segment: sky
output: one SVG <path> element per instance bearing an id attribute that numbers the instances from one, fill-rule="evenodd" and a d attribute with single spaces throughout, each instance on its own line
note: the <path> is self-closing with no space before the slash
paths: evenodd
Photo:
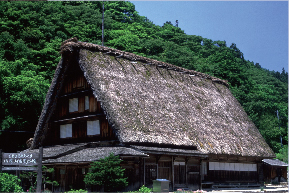
<path id="1" fill-rule="evenodd" d="M 167 21 L 171 21 L 174 25 L 178 19 L 178 25 L 187 35 L 198 35 L 214 41 L 225 41 L 228 47 L 234 42 L 244 55 L 245 59 L 255 63 L 259 63 L 263 68 L 281 72 L 283 67 L 287 73 L 288 71 L 288 1 L 130 1 L 135 5 L 135 9 L 141 16 L 145 16 L 156 25 L 162 26 Z"/>

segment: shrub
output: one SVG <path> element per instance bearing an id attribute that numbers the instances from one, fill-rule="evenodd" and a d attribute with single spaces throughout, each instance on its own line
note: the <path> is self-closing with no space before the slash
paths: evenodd
<path id="1" fill-rule="evenodd" d="M 148 193 L 152 192 L 152 189 L 144 186 L 145 185 L 141 186 L 139 190 L 137 191 L 139 192 Z"/>
<path id="2" fill-rule="evenodd" d="M 138 191 L 130 191 L 130 193 L 137 193 L 141 192 L 144 193 L 148 193 L 152 192 L 152 188 L 145 187 L 143 184 L 143 187 L 142 185 Z"/>
<path id="3" fill-rule="evenodd" d="M 23 191 L 20 185 L 21 180 L 20 179 L 19 180 L 17 176 L 5 173 L 0 173 L 0 192 L 23 192 Z"/>
<path id="4" fill-rule="evenodd" d="M 70 191 L 64 193 L 71 193 L 78 192 L 83 193 L 87 193 L 87 191 L 85 190 L 80 189 L 78 190 L 71 189 Z"/>
<path id="5" fill-rule="evenodd" d="M 111 152 L 110 156 L 104 158 L 90 164 L 91 167 L 89 172 L 85 175 L 84 182 L 88 185 L 96 185 L 101 186 L 103 187 L 105 192 L 114 191 L 118 190 L 120 188 L 124 187 L 128 185 L 127 178 L 124 178 L 124 171 L 125 169 L 120 166 L 120 162 L 123 161 L 119 159 L 119 156 L 114 156 Z"/>

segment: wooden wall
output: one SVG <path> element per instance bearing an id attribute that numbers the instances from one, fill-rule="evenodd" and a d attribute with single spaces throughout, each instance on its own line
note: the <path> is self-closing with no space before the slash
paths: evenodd
<path id="1" fill-rule="evenodd" d="M 49 176 L 49 178 L 58 182 L 59 186 L 53 188 L 57 192 L 62 192 L 67 191 L 73 189 L 77 190 L 82 189 L 91 188 L 91 191 L 101 191 L 101 187 L 95 186 L 90 187 L 86 186 L 83 180 L 89 169 L 89 163 L 84 164 L 78 163 L 72 163 L 70 164 L 57 165 L 53 166 L 55 170 L 53 175 Z M 122 160 L 121 165 L 125 170 L 124 175 L 127 178 L 128 186 L 121 191 L 127 191 L 138 190 L 140 186 L 142 186 L 143 181 L 141 179 L 142 177 L 140 172 L 142 163 L 143 162 L 142 158 L 136 157 L 121 157 Z M 47 186 L 47 187 L 51 191 L 53 186 Z M 52 166 L 47 166 L 50 167 Z"/>
<path id="2" fill-rule="evenodd" d="M 280 177 L 282 177 L 287 180 L 287 167 L 285 166 L 273 166 L 266 164 L 264 164 L 264 171 L 263 169 L 264 173 L 264 181 L 267 183 L 273 183 L 271 182 L 277 179 L 280 183 L 281 179 Z"/>
<path id="3" fill-rule="evenodd" d="M 144 185 L 143 184 L 142 175 L 141 169 L 142 170 L 144 169 L 141 167 L 142 163 L 141 162 L 143 161 L 142 158 L 136 157 L 119 157 L 123 160 L 121 163 L 121 167 L 123 167 L 125 169 L 124 176 L 125 177 L 127 178 L 128 186 L 123 189 L 123 191 L 125 191 L 138 190 L 140 186 Z"/>
<path id="4" fill-rule="evenodd" d="M 199 189 L 200 179 L 200 159 L 193 157 L 178 156 L 168 155 L 159 155 L 149 154 L 150 157 L 145 159 L 145 185 L 150 187 L 153 183 L 153 180 L 158 179 L 166 179 L 170 181 L 170 190 L 172 190 L 179 187 L 183 188 L 188 187 L 195 189 Z"/>
<path id="5" fill-rule="evenodd" d="M 208 174 L 206 178 L 205 179 L 206 181 L 219 182 L 228 182 L 226 183 L 233 182 L 258 182 L 258 173 L 256 172 L 235 171 L 230 171 L 216 170 L 208 170 Z"/>
<path id="6" fill-rule="evenodd" d="M 203 162 L 206 162 L 207 168 L 207 175 L 204 175 L 204 181 L 208 181 L 218 183 L 227 183 L 225 182 L 232 183 L 230 182 L 235 183 L 233 182 L 240 183 L 262 183 L 263 181 L 263 170 L 259 168 L 263 165 L 259 163 L 262 163 L 262 159 L 258 157 L 246 157 L 242 156 L 226 155 L 211 155 Z M 228 166 L 228 164 L 241 164 L 254 166 L 254 169 L 246 171 L 237 171 L 229 170 L 228 168 L 223 170 L 210 170 L 209 166 L 209 162 L 214 162 L 223 163 Z"/>
<path id="7" fill-rule="evenodd" d="M 116 140 L 116 138 L 112 131 L 112 129 L 109 124 L 103 111 L 100 103 L 94 96 L 90 86 L 86 80 L 80 68 L 76 66 L 72 66 L 65 77 L 61 93 L 57 100 L 56 107 L 54 112 L 52 118 L 49 123 L 45 141 L 43 145 L 51 145 L 71 143 L 79 143 L 96 141 L 105 140 Z M 94 121 L 98 119 L 100 126 L 100 133 L 92 136 L 87 134 L 87 121 Z M 60 138 L 60 125 L 64 125 L 66 124 L 72 124 L 72 137 Z M 71 108 L 72 104 L 76 110 L 72 111 L 71 112 Z M 75 98 L 77 102 L 71 103 Z"/>

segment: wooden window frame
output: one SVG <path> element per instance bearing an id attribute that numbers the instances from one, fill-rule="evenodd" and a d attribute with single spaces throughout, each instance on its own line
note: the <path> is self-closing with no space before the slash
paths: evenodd
<path id="1" fill-rule="evenodd" d="M 101 133 L 101 125 L 100 120 L 88 120 L 87 123 L 87 136 L 93 136 L 100 135 Z M 91 128 L 91 127 L 93 127 L 92 131 Z M 93 124 L 91 125 L 88 124 Z"/>
<path id="2" fill-rule="evenodd" d="M 74 97 L 76 98 L 70 98 L 69 101 L 69 113 L 70 113 L 78 112 L 79 110 L 79 106 L 78 108 L 79 104 L 78 105 L 79 100 L 78 97 Z M 73 104 L 74 103 L 76 104 Z"/>
<path id="3" fill-rule="evenodd" d="M 72 124 L 73 123 L 69 124 L 60 125 L 60 139 L 71 138 L 72 138 L 73 135 Z"/>
<path id="4" fill-rule="evenodd" d="M 89 105 L 90 105 L 89 101 L 89 97 L 87 94 L 84 98 L 84 111 L 89 111 Z"/>

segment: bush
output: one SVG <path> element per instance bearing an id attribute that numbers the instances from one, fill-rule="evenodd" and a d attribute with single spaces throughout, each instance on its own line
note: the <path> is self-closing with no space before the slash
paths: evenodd
<path id="1" fill-rule="evenodd" d="M 0 192 L 23 192 L 23 191 L 20 185 L 21 180 L 20 179 L 19 180 L 17 176 L 5 173 L 0 173 Z"/>
<path id="2" fill-rule="evenodd" d="M 78 192 L 83 193 L 87 193 L 87 191 L 85 190 L 80 189 L 78 190 L 71 189 L 70 191 L 64 193 L 71 193 Z"/>
<path id="3" fill-rule="evenodd" d="M 119 159 L 119 156 L 114 156 L 111 152 L 110 156 L 106 157 L 105 158 L 95 162 L 91 163 L 91 167 L 89 172 L 85 175 L 84 182 L 88 185 L 96 185 L 101 186 L 103 187 L 105 192 L 113 191 L 117 191 L 120 188 L 124 187 L 128 185 L 127 178 L 124 178 L 124 171 L 125 169 L 120 166 L 120 162 L 123 161 Z"/>
<path id="4" fill-rule="evenodd" d="M 143 184 L 143 187 L 142 185 L 138 191 L 130 191 L 130 193 L 137 193 L 141 192 L 144 193 L 148 193 L 152 192 L 152 188 L 145 187 Z"/>
<path id="5" fill-rule="evenodd" d="M 144 185 L 141 187 L 140 188 L 138 191 L 139 192 L 148 193 L 152 192 L 152 189 L 144 186 Z"/>

